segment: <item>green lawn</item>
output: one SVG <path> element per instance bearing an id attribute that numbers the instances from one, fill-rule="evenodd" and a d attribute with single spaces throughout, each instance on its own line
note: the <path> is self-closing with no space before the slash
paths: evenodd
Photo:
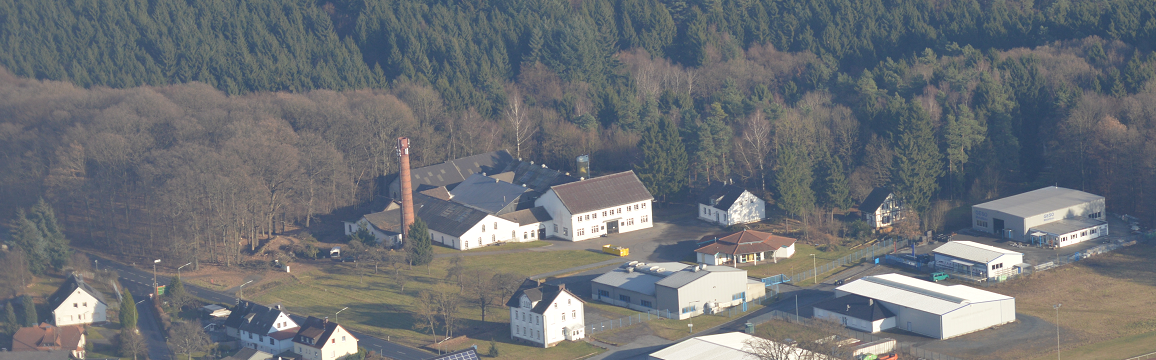
<path id="1" fill-rule="evenodd" d="M 451 254 L 474 253 L 514 250 L 550 246 L 550 242 L 538 240 L 540 241 L 505 243 L 499 245 L 487 246 L 479 248 L 475 248 L 467 250 L 459 250 L 444 246 L 434 245 L 433 249 L 435 254 Z"/>
<path id="2" fill-rule="evenodd" d="M 802 243 L 796 243 L 796 252 L 791 258 L 781 260 L 777 263 L 768 262 L 753 266 L 744 266 L 741 268 L 747 270 L 750 277 L 760 278 L 783 274 L 790 276 L 809 270 L 816 265 L 820 266 L 852 253 L 856 250 L 849 247 L 842 247 L 838 250 L 834 251 L 821 251 L 810 245 Z M 814 262 L 809 254 L 816 254 Z"/>
<path id="3" fill-rule="evenodd" d="M 402 292 L 390 276 L 392 269 L 383 268 L 375 276 L 372 266 L 363 266 L 359 269 L 348 263 L 336 263 L 311 273 L 297 275 L 297 281 L 287 281 L 282 285 L 257 293 L 250 294 L 253 300 L 266 304 L 281 303 L 291 312 L 303 315 L 328 316 L 351 328 L 412 346 L 427 345 L 432 339 L 428 332 L 414 330 L 414 323 L 418 320 L 414 303 L 419 291 L 432 290 L 444 282 L 450 259 L 437 259 L 428 267 L 416 267 L 411 270 L 402 270 L 410 279 Z M 483 268 L 492 272 L 508 272 L 526 276 L 604 261 L 613 258 L 609 255 L 587 251 L 550 251 L 472 256 L 461 258 L 468 274 L 473 269 Z M 501 305 L 488 308 L 486 322 L 482 323 L 480 308 L 464 301 L 460 308 L 459 331 L 476 332 L 497 331 L 508 326 L 508 309 Z M 348 310 L 334 316 L 338 310 L 348 306 Z M 488 337 L 485 343 L 482 350 L 488 350 Z M 517 348 L 513 343 L 506 347 Z"/>
<path id="4" fill-rule="evenodd" d="M 1089 345 L 1070 350 L 1061 351 L 1061 356 L 1065 358 L 1076 359 L 1121 359 L 1148 354 L 1156 351 L 1156 331 L 1151 332 L 1122 337 L 1108 341 Z M 1035 358 L 1041 360 L 1053 359 L 1054 353 Z"/>

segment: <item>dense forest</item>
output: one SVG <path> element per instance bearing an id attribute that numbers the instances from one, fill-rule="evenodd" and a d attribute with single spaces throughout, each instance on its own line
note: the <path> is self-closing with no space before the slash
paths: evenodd
<path id="1" fill-rule="evenodd" d="M 636 169 L 658 197 L 679 201 L 714 180 L 732 180 L 757 190 L 788 215 L 801 217 L 849 208 L 876 186 L 890 185 L 923 215 L 926 228 L 941 228 L 949 208 L 1053 183 L 1105 195 L 1112 210 L 1156 221 L 1156 89 L 1152 85 L 1156 64 L 1156 1 L 700 0 L 326 1 L 222 1 L 0 0 L 0 134 L 0 206 L 6 219 L 43 198 L 55 205 L 68 231 L 93 245 L 141 255 L 169 252 L 184 258 L 229 263 L 243 241 L 277 229 L 284 220 L 311 226 L 317 215 L 372 202 L 382 178 L 397 170 L 391 139 L 402 135 L 414 138 L 416 166 L 500 148 L 571 172 L 574 156 L 591 153 L 594 173 Z"/>

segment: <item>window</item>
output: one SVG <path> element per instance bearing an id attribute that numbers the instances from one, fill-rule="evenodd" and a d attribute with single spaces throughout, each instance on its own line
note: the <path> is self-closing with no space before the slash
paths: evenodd
<path id="1" fill-rule="evenodd" d="M 523 235 L 523 239 L 528 239 L 529 232 L 528 234 L 528 232 L 524 232 Z"/>
<path id="2" fill-rule="evenodd" d="M 563 312 L 561 315 L 561 320 L 564 321 L 566 320 L 566 314 Z"/>
<path id="3" fill-rule="evenodd" d="M 703 213 L 706 214 L 708 213 L 708 211 L 706 207 L 703 208 Z"/>
<path id="4" fill-rule="evenodd" d="M 591 214 L 594 219 L 597 219 L 598 215 L 597 213 L 593 213 Z"/>
<path id="5" fill-rule="evenodd" d="M 481 247 L 482 245 L 482 240 L 479 236 L 478 243 L 478 245 L 476 246 Z"/>
<path id="6" fill-rule="evenodd" d="M 554 224 L 553 226 L 553 230 L 556 234 L 558 231 L 558 226 L 559 228 L 558 224 Z"/>
<path id="7" fill-rule="evenodd" d="M 992 265 L 992 270 L 994 270 L 999 269 L 1003 267 L 1003 264 L 1001 263 L 999 264 Z"/>
<path id="8" fill-rule="evenodd" d="M 558 307 L 558 304 L 556 303 L 553 304 L 555 309 L 556 308 Z"/>
<path id="9" fill-rule="evenodd" d="M 641 206 L 644 210 L 646 207 L 646 203 L 642 203 Z"/>
<path id="10" fill-rule="evenodd" d="M 496 234 L 492 234 L 491 243 L 496 242 Z"/>
<path id="11" fill-rule="evenodd" d="M 1097 229 L 1096 228 L 1092 228 L 1090 231 L 1090 233 L 1094 235 L 1095 234 L 1097 233 Z"/>
<path id="12" fill-rule="evenodd" d="M 606 217 L 607 215 L 607 211 L 603 211 L 602 213 L 603 217 Z"/>
<path id="13" fill-rule="evenodd" d="M 346 337 L 344 336 L 342 336 L 342 340 L 343 342 L 346 341 Z"/>
<path id="14" fill-rule="evenodd" d="M 486 227 L 484 223 L 482 226 L 482 232 L 485 232 L 486 231 Z"/>
<path id="15" fill-rule="evenodd" d="M 599 230 L 599 226 L 594 226 L 591 228 L 591 232 L 593 233 L 597 233 Z"/>
<path id="16" fill-rule="evenodd" d="M 581 236 L 585 235 L 585 231 L 583 228 L 580 228 L 576 229 L 576 234 L 577 236 Z"/>
<path id="17" fill-rule="evenodd" d="M 336 339 L 331 339 L 331 343 L 336 343 Z"/>
<path id="18" fill-rule="evenodd" d="M 269 341 L 270 345 L 275 345 L 275 340 L 272 338 L 270 338 Z"/>
<path id="19" fill-rule="evenodd" d="M 609 297 L 610 295 L 609 291 L 605 290 L 598 290 L 598 293 L 599 297 Z"/>
<path id="20" fill-rule="evenodd" d="M 571 315 L 573 319 L 577 319 L 576 310 L 572 310 Z"/>
<path id="21" fill-rule="evenodd" d="M 563 227 L 563 234 L 565 235 L 569 235 L 568 233 L 568 229 L 567 227 Z"/>
<path id="22" fill-rule="evenodd" d="M 622 209 L 620 208 L 619 209 L 618 207 L 617 212 L 619 215 L 622 211 Z"/>
<path id="23" fill-rule="evenodd" d="M 585 220 L 590 220 L 590 215 L 588 214 L 586 215 L 585 216 Z"/>
<path id="24" fill-rule="evenodd" d="M 696 311 L 696 306 L 698 305 L 689 305 L 691 306 L 684 307 L 682 308 L 682 312 L 683 314 L 690 313 Z"/>
<path id="25" fill-rule="evenodd" d="M 572 300 L 571 299 L 567 299 L 567 304 L 570 305 L 572 304 Z"/>
<path id="26" fill-rule="evenodd" d="M 84 307 L 87 307 L 87 302 L 85 302 L 81 305 Z"/>
<path id="27" fill-rule="evenodd" d="M 982 227 L 988 227 L 988 223 L 986 221 L 978 220 L 977 219 L 976 224 L 977 226 Z"/>
<path id="28" fill-rule="evenodd" d="M 1085 236 L 1089 233 L 1086 231 L 1082 231 L 1084 232 L 1081 232 L 1080 236 Z"/>
<path id="29" fill-rule="evenodd" d="M 641 300 L 640 303 L 640 305 L 645 306 L 643 307 L 653 308 L 653 305 L 651 301 L 647 300 Z"/>
<path id="30" fill-rule="evenodd" d="M 643 223 L 647 223 L 648 221 L 648 217 L 647 215 L 643 215 L 641 218 L 641 222 Z"/>
<path id="31" fill-rule="evenodd" d="M 496 231 L 498 228 L 498 223 L 496 222 L 494 222 L 493 227 Z"/>
<path id="32" fill-rule="evenodd" d="M 626 302 L 626 303 L 630 303 L 631 299 L 629 296 L 620 294 L 619 297 L 620 300 Z"/>
<path id="33" fill-rule="evenodd" d="M 78 303 L 74 303 L 73 306 L 74 304 L 74 308 L 78 308 L 78 306 L 79 308 Z"/>
<path id="34" fill-rule="evenodd" d="M 629 226 L 630 225 L 634 225 L 634 219 L 632 218 L 628 219 L 627 218 L 625 225 Z"/>
<path id="35" fill-rule="evenodd" d="M 740 292 L 733 295 L 732 296 L 732 300 L 739 300 L 744 298 L 745 297 L 745 293 L 744 292 Z"/>

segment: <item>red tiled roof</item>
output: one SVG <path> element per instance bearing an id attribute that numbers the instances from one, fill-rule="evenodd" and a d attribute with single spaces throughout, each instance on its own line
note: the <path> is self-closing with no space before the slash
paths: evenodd
<path id="1" fill-rule="evenodd" d="M 783 247 L 789 246 L 795 243 L 795 239 L 775 235 L 763 232 L 751 230 L 746 230 L 721 237 L 720 237 L 713 243 L 706 245 L 694 251 L 706 254 L 715 254 L 722 253 L 734 255 L 757 253 L 776 250 Z M 703 240 L 708 240 L 714 236 L 708 236 Z"/>
<path id="2" fill-rule="evenodd" d="M 82 337 L 83 333 L 79 326 L 74 326 L 56 327 L 47 323 L 43 323 L 35 327 L 28 327 L 20 328 L 13 336 L 13 340 L 12 351 L 32 351 L 55 350 L 77 350 L 81 348 L 79 344 Z"/>

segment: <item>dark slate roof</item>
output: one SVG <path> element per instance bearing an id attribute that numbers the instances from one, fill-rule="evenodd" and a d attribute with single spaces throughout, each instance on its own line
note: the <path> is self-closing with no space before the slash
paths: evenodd
<path id="1" fill-rule="evenodd" d="M 867 196 L 859 206 L 859 211 L 874 213 L 892 192 L 887 187 L 877 187 Z"/>
<path id="2" fill-rule="evenodd" d="M 540 206 L 532 208 L 520 210 L 513 212 L 504 214 L 500 216 L 502 218 L 519 224 L 519 226 L 548 221 L 552 220 L 552 218 L 545 208 Z"/>
<path id="3" fill-rule="evenodd" d="M 796 239 L 779 236 L 772 234 L 758 231 L 748 230 L 745 230 L 722 237 L 718 238 L 712 243 L 701 247 L 694 251 L 706 254 L 715 254 L 722 253 L 734 255 L 757 253 L 771 251 L 794 244 Z"/>
<path id="4" fill-rule="evenodd" d="M 455 202 L 443 200 L 420 194 L 414 194 L 415 214 L 426 223 L 429 229 L 448 235 L 457 237 L 463 234 L 489 214 L 484 211 Z"/>
<path id="5" fill-rule="evenodd" d="M 96 290 L 84 282 L 83 278 L 75 274 L 71 274 L 65 281 L 47 300 L 50 305 L 50 309 L 54 310 L 59 307 L 64 300 L 78 288 L 88 293 L 94 297 L 99 301 L 107 305 L 101 292 Z"/>
<path id="6" fill-rule="evenodd" d="M 495 174 L 489 174 L 488 176 L 495 179 L 511 183 L 514 183 L 515 172 L 511 171 L 506 171 L 501 173 Z"/>
<path id="7" fill-rule="evenodd" d="M 316 348 L 322 348 L 332 334 L 335 332 L 339 325 L 335 322 L 328 321 L 328 319 L 322 319 L 311 316 L 304 321 L 293 340 L 298 343 Z M 311 343 L 305 339 L 312 339 Z M 358 339 L 354 338 L 355 342 Z M 352 337 L 354 335 L 348 334 Z"/>
<path id="8" fill-rule="evenodd" d="M 514 173 L 513 183 L 521 185 L 524 184 L 529 188 L 539 192 L 544 192 L 552 186 L 570 183 L 578 181 L 578 177 L 573 177 L 553 169 L 550 169 L 542 164 L 535 164 L 523 161 L 512 164 L 511 169 Z"/>
<path id="9" fill-rule="evenodd" d="M 364 218 L 374 227 L 381 231 L 393 233 L 401 233 L 401 208 L 393 208 L 383 211 L 364 215 Z"/>
<path id="10" fill-rule="evenodd" d="M 727 211 L 733 204 L 746 190 L 740 187 L 720 182 L 714 182 L 709 186 L 699 195 L 698 202 L 701 204 L 708 205 L 720 210 Z"/>
<path id="11" fill-rule="evenodd" d="M 561 185 L 552 186 L 551 188 L 571 214 L 575 214 L 598 210 L 626 204 L 649 200 L 653 200 L 653 197 L 637 177 L 632 170 L 604 176 Z"/>
<path id="12" fill-rule="evenodd" d="M 473 174 L 451 191 L 452 196 L 450 200 L 461 204 L 465 204 L 475 208 L 483 210 L 491 214 L 502 214 L 515 211 L 518 205 L 530 190 L 525 187 L 479 174 Z"/>
<path id="13" fill-rule="evenodd" d="M 485 153 L 452 160 L 440 164 L 428 166 L 411 170 L 412 184 L 415 190 L 450 185 L 460 183 L 473 174 L 481 172 L 492 173 L 499 173 L 516 160 L 505 150 L 499 150 L 493 152 Z"/>
<path id="14" fill-rule="evenodd" d="M 225 326 L 236 328 L 239 330 L 253 333 L 264 334 L 272 327 L 282 312 L 281 310 L 250 302 L 241 302 L 225 321 Z"/>
<path id="15" fill-rule="evenodd" d="M 437 355 L 433 357 L 428 358 L 425 360 L 476 360 L 480 359 L 475 345 L 469 348 L 462 350 L 454 352 L 441 355 Z"/>
<path id="16" fill-rule="evenodd" d="M 824 301 L 813 305 L 814 307 L 836 313 L 863 320 L 871 321 L 875 321 L 896 316 L 891 311 L 881 305 L 879 301 L 875 301 L 872 305 L 869 298 L 854 294 L 851 294 Z"/>
<path id="17" fill-rule="evenodd" d="M 580 301 L 584 302 L 583 300 L 566 289 L 565 284 L 551 285 L 548 284 L 539 286 L 537 283 L 531 280 L 526 280 L 518 291 L 516 291 L 506 303 L 507 307 L 517 307 L 521 306 L 520 299 L 523 294 L 527 296 L 532 302 L 538 302 L 531 310 L 533 313 L 541 314 L 545 312 L 558 295 L 564 292 L 569 294 Z"/>

